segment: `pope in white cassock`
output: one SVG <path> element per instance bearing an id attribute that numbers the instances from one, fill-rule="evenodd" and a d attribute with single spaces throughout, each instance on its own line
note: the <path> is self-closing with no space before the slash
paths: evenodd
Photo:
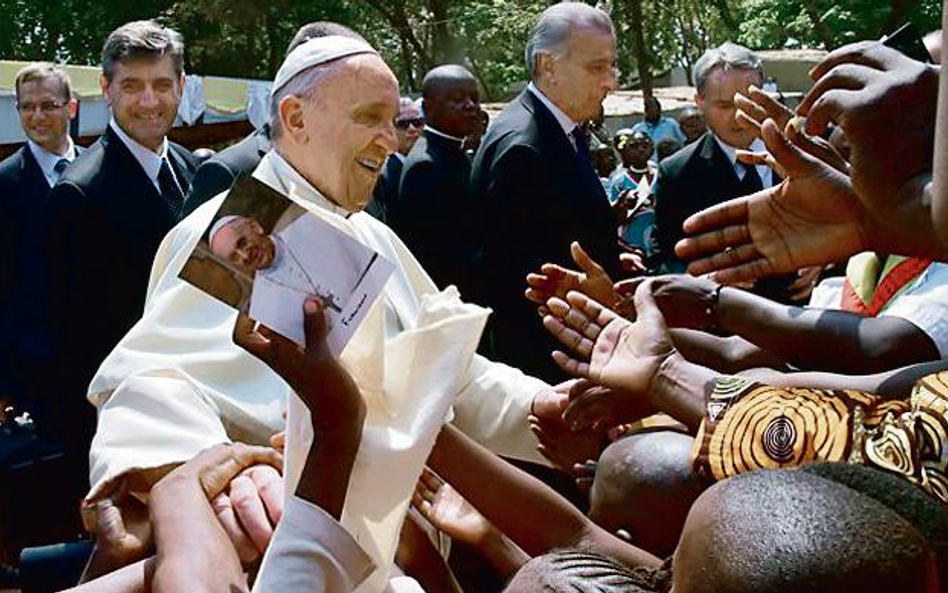
<path id="1" fill-rule="evenodd" d="M 489 311 L 461 301 L 453 286 L 441 293 L 398 237 L 387 226 L 361 211 L 368 202 L 386 157 L 397 148 L 393 124 L 399 99 L 396 79 L 375 50 L 361 41 L 335 36 L 310 40 L 290 53 L 273 83 L 275 149 L 265 156 L 253 176 L 395 263 L 396 269 L 340 357 L 359 387 L 368 407 L 362 443 L 354 466 L 342 519 L 343 526 L 377 566 L 356 591 L 375 592 L 406 584 L 404 578 L 391 580 L 394 550 L 414 486 L 442 423 L 449 421 L 499 454 L 542 462 L 526 420 L 535 396 L 548 389 L 546 383 L 474 354 Z M 92 487 L 87 502 L 111 495 L 123 485 L 142 492 L 175 464 L 184 462 L 206 447 L 231 440 L 262 443 L 286 426 L 285 492 L 294 492 L 312 436 L 306 408 L 279 376 L 231 341 L 237 312 L 178 278 L 179 272 L 224 199 L 223 194 L 204 205 L 170 232 L 160 247 L 153 266 L 144 315 L 103 363 L 90 387 L 89 398 L 99 408 L 98 427 L 90 453 Z M 280 578 L 271 574 L 267 581 L 279 588 Z"/>

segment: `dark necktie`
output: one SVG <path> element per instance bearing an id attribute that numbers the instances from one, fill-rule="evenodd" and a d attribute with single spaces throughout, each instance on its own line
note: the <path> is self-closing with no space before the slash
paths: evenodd
<path id="1" fill-rule="evenodd" d="M 163 158 L 158 177 L 160 191 L 163 198 L 166 202 L 173 219 L 177 221 L 183 205 L 184 197 L 175 177 L 168 160 Z"/>
<path id="2" fill-rule="evenodd" d="M 581 169 L 582 170 L 593 175 L 598 179 L 598 177 L 593 167 L 589 147 L 589 141 L 584 131 L 577 124 L 570 134 L 574 142 Z"/>
<path id="3" fill-rule="evenodd" d="M 67 168 L 70 162 L 67 158 L 62 158 L 56 162 L 54 166 L 54 171 L 58 174 L 56 175 L 61 175 L 63 171 Z"/>
<path id="4" fill-rule="evenodd" d="M 740 183 L 741 192 L 739 196 L 746 196 L 757 192 L 763 189 L 762 181 L 757 171 L 756 165 L 744 165 L 745 173 Z"/>

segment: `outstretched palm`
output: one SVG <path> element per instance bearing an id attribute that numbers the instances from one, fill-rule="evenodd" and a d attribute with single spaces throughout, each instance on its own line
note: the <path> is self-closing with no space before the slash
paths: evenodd
<path id="1" fill-rule="evenodd" d="M 644 282 L 637 290 L 635 299 L 637 318 L 635 322 L 629 321 L 577 291 L 569 293 L 566 300 L 551 299 L 548 305 L 552 314 L 543 319 L 548 330 L 564 344 L 571 348 L 579 359 L 558 351 L 553 353 L 554 359 L 567 372 L 590 379 L 598 384 L 633 394 L 645 394 L 661 364 L 674 350 L 668 338 L 667 327 L 651 296 L 651 282 Z"/>
<path id="2" fill-rule="evenodd" d="M 495 532 L 496 528 L 459 493 L 454 488 L 428 469 L 424 468 L 412 500 L 413 505 L 432 525 L 452 538 L 476 546 Z"/>

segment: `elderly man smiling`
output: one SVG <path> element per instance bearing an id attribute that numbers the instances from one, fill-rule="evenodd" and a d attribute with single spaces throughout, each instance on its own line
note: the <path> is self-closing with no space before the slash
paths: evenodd
<path id="1" fill-rule="evenodd" d="M 396 79 L 374 49 L 359 40 L 332 36 L 312 40 L 292 51 L 278 73 L 273 88 L 271 120 L 275 149 L 265 156 L 253 176 L 392 261 L 397 268 L 341 356 L 369 407 L 360 450 L 354 466 L 342 522 L 378 566 L 358 591 L 382 591 L 388 583 L 399 529 L 417 478 L 440 427 L 447 419 L 500 454 L 539 461 L 526 419 L 533 403 L 541 415 L 555 396 L 543 382 L 474 354 L 488 311 L 460 301 L 453 287 L 441 293 L 402 243 L 385 225 L 360 210 L 368 203 L 385 158 L 397 148 L 393 122 L 399 102 Z M 284 428 L 283 411 L 287 406 L 286 486 L 295 486 L 312 437 L 306 410 L 278 376 L 231 341 L 237 313 L 178 278 L 181 268 L 224 200 L 223 194 L 204 205 L 165 237 L 154 262 L 145 315 L 104 362 L 90 389 L 90 398 L 99 408 L 99 423 L 91 454 L 91 502 L 115 494 L 123 483 L 135 490 L 147 490 L 159 475 L 208 446 L 233 439 L 261 442 Z M 283 504 L 276 476 L 261 469 L 233 481 L 230 498 L 216 501 L 216 512 L 246 561 L 264 549 Z"/>

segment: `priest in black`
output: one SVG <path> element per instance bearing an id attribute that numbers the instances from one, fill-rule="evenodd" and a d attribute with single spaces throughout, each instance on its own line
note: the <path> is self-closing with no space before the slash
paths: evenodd
<path id="1" fill-rule="evenodd" d="M 549 381 L 557 382 L 564 376 L 550 359 L 550 351 L 557 347 L 542 325 L 534 304 L 524 299 L 525 277 L 547 261 L 576 269 L 570 254 L 570 243 L 578 240 L 588 253 L 618 279 L 619 253 L 615 219 L 600 181 L 591 162 L 587 140 L 580 125 L 599 116 L 605 95 L 616 86 L 614 29 L 607 13 L 582 3 L 560 3 L 549 8 L 539 17 L 527 46 L 527 63 L 532 79 L 527 89 L 508 105 L 488 129 L 475 157 L 472 170 L 472 189 L 480 220 L 476 235 L 482 241 L 483 255 L 474 278 L 476 301 L 492 308 L 488 354 Z"/>
<path id="2" fill-rule="evenodd" d="M 446 65 L 434 68 L 426 74 L 423 83 L 423 110 L 425 114 L 425 130 L 407 156 L 401 175 L 397 203 L 389 205 L 388 222 L 440 287 L 456 285 L 466 299 L 472 296 L 472 267 L 477 258 L 476 241 L 483 229 L 474 223 L 477 213 L 472 202 L 470 187 L 470 163 L 462 147 L 463 139 L 476 130 L 480 115 L 479 95 L 476 78 L 462 66 Z"/>

